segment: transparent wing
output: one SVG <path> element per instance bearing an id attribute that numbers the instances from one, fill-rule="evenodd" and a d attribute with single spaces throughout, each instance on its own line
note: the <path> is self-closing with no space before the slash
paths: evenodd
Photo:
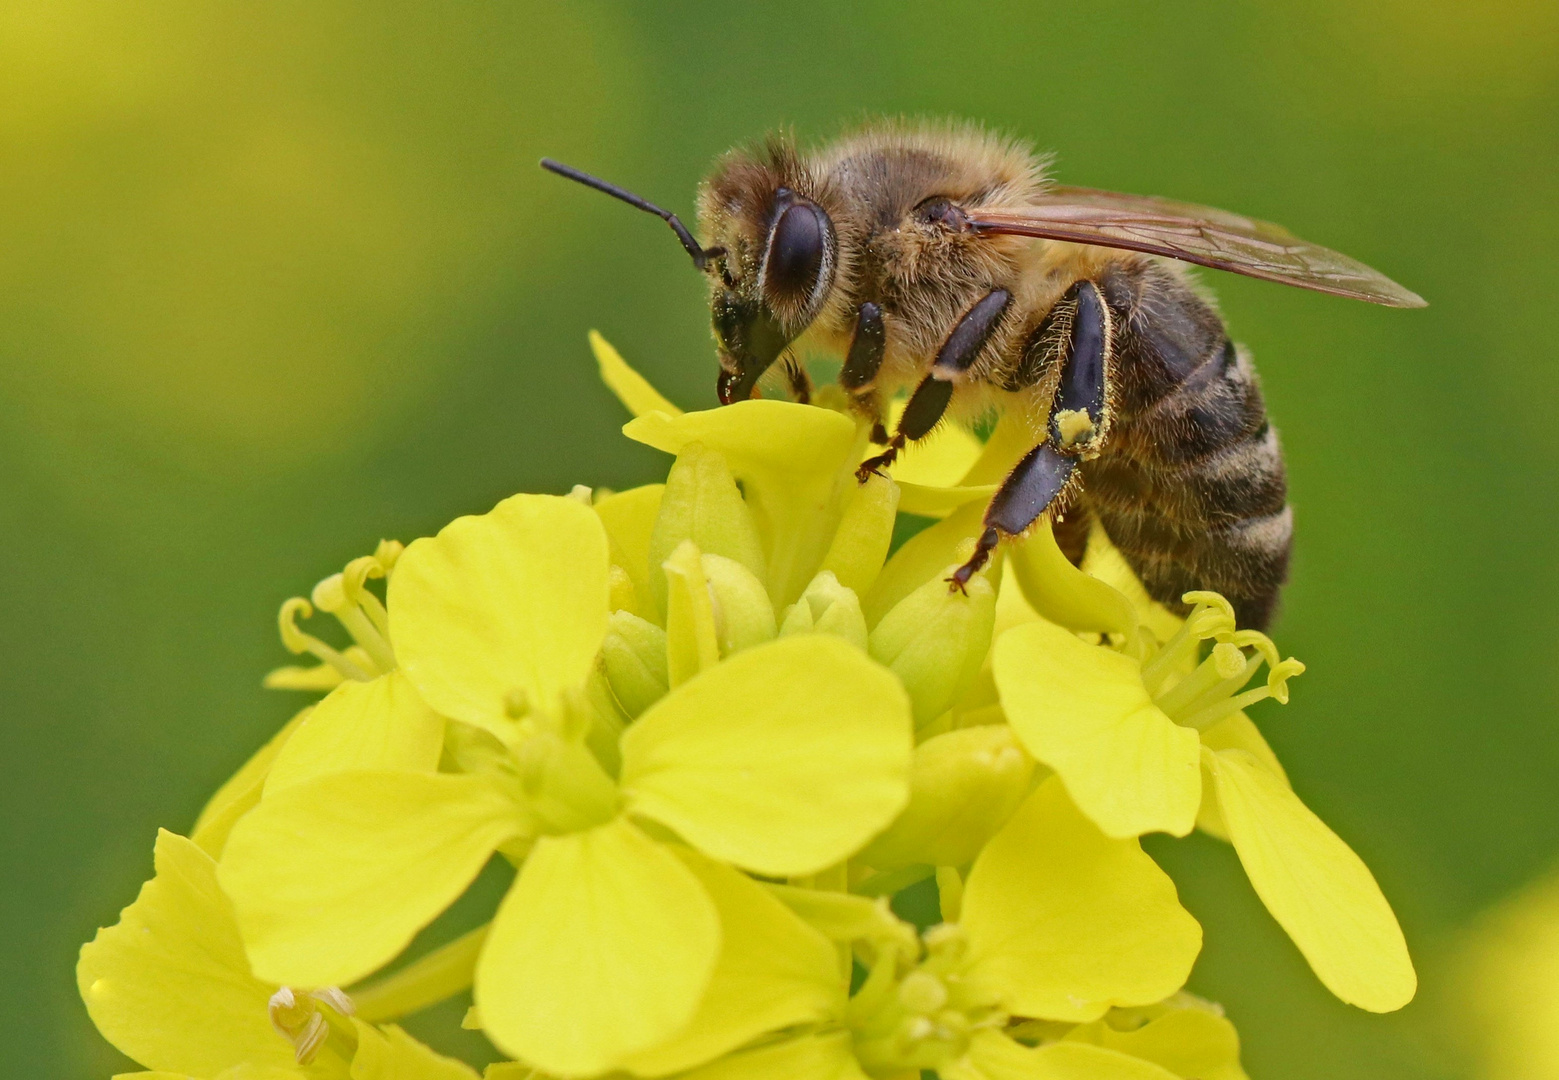
<path id="1" fill-rule="evenodd" d="M 1052 187 L 1030 204 L 1022 207 L 969 211 L 969 224 L 982 232 L 1028 236 L 1151 253 L 1258 278 L 1393 307 L 1426 307 L 1424 299 L 1369 267 L 1340 253 L 1306 242 L 1277 225 L 1212 208 L 1153 197 L 1128 195 L 1078 187 Z"/>

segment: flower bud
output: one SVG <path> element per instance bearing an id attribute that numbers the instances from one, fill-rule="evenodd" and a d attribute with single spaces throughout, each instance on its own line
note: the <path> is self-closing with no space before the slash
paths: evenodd
<path id="1" fill-rule="evenodd" d="M 719 643 L 716 631 L 712 599 L 703 568 L 702 555 L 693 540 L 683 540 L 662 565 L 667 586 L 666 618 L 668 673 L 670 686 L 675 687 L 719 662 Z"/>
<path id="2" fill-rule="evenodd" d="M 703 554 L 701 562 L 712 603 L 715 629 L 720 655 L 723 659 L 743 649 L 774 639 L 776 632 L 775 614 L 764 585 L 746 566 L 732 559 L 712 554 Z"/>
<path id="3" fill-rule="evenodd" d="M 683 449 L 670 470 L 650 540 L 649 567 L 659 568 L 684 541 L 691 540 L 702 553 L 719 555 L 739 562 L 761 581 L 765 575 L 765 561 L 755 523 L 722 454 L 694 442 Z M 652 573 L 650 585 L 657 611 L 666 612 L 668 582 L 661 573 Z"/>
<path id="4" fill-rule="evenodd" d="M 869 655 L 894 671 L 912 698 L 916 728 L 929 724 L 955 703 L 977 675 L 990 645 L 995 613 L 995 591 L 983 574 L 970 579 L 964 592 L 950 590 L 944 578 L 956 567 L 948 567 L 945 573 L 939 573 L 895 605 L 870 634 Z"/>
<path id="5" fill-rule="evenodd" d="M 887 870 L 913 864 L 953 867 L 969 866 L 986 842 L 1006 823 L 1028 792 L 1035 766 L 1006 723 L 954 730 L 931 738 L 917 748 L 912 766 L 910 803 L 896 821 L 864 850 L 861 859 L 873 868 Z"/>
<path id="6" fill-rule="evenodd" d="M 846 508 L 823 563 L 823 570 L 832 571 L 840 584 L 860 595 L 873 583 L 882 567 L 890 548 L 900 495 L 898 485 L 888 477 L 872 474 L 865 483 L 857 486 Z"/>
<path id="7" fill-rule="evenodd" d="M 669 690 L 667 663 L 667 634 L 661 628 L 627 611 L 619 610 L 611 615 L 602 648 L 606 676 L 615 698 L 630 719 L 634 719 Z"/>
<path id="8" fill-rule="evenodd" d="M 824 570 L 814 578 L 797 602 L 788 609 L 780 632 L 781 636 L 810 632 L 829 633 L 839 636 L 865 650 L 868 642 L 867 628 L 858 597 L 854 590 L 841 584 L 833 572 Z"/>

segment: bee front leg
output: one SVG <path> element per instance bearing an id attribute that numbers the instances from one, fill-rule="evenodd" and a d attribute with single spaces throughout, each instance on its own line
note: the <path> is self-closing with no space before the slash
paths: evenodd
<path id="1" fill-rule="evenodd" d="M 864 462 L 856 472 L 862 484 L 872 474 L 892 464 L 908 441 L 915 441 L 930 433 L 942 419 L 957 383 L 973 364 L 996 329 L 1011 300 L 1010 292 L 999 288 L 993 290 L 972 306 L 954 327 L 939 350 L 931 370 L 914 391 L 884 452 Z"/>
<path id="2" fill-rule="evenodd" d="M 1066 492 L 1077 472 L 1079 461 L 1098 455 L 1108 432 L 1113 327 L 1109 309 L 1096 283 L 1079 280 L 1056 305 L 1069 304 L 1071 318 L 1065 321 L 1064 358 L 1045 440 L 1026 454 L 1008 475 L 992 499 L 984 517 L 984 527 L 971 558 L 946 580 L 959 592 L 988 561 L 1003 535 L 1021 535 Z"/>

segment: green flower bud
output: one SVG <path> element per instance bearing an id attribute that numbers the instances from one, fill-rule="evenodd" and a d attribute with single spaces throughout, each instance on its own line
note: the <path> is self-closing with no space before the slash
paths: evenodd
<path id="1" fill-rule="evenodd" d="M 780 636 L 811 632 L 829 633 L 839 636 L 865 650 L 868 642 L 867 628 L 858 597 L 854 590 L 841 584 L 833 572 L 824 570 L 814 578 L 797 602 L 787 609 Z"/>
<path id="2" fill-rule="evenodd" d="M 911 801 L 901 816 L 862 853 L 862 861 L 875 868 L 886 871 L 913 864 L 953 867 L 968 866 L 988 840 L 1005 824 L 1026 796 L 1036 767 L 1006 723 L 954 730 L 931 738 L 916 749 L 911 776 Z"/>
<path id="3" fill-rule="evenodd" d="M 703 554 L 702 567 L 712 603 L 716 636 L 721 657 L 728 657 L 743 649 L 774 639 L 776 632 L 776 621 L 772 605 L 762 581 L 740 562 L 719 555 Z"/>
<path id="4" fill-rule="evenodd" d="M 956 567 L 935 575 L 891 609 L 870 634 L 869 655 L 895 672 L 911 696 L 917 729 L 933 721 L 961 698 L 979 671 L 991 641 L 995 612 L 995 591 L 983 575 L 977 575 L 967 583 L 966 592 L 950 590 L 944 578 Z"/>
<path id="5" fill-rule="evenodd" d="M 765 560 L 756 526 L 723 456 L 697 442 L 689 444 L 678 456 L 669 473 L 649 544 L 649 567 L 660 568 L 683 541 L 691 540 L 702 553 L 723 556 L 742 564 L 761 581 L 765 578 Z M 667 608 L 667 581 L 662 573 L 651 573 L 650 584 L 657 611 L 664 613 Z"/>
<path id="6" fill-rule="evenodd" d="M 617 701 L 629 719 L 634 719 L 669 690 L 667 662 L 667 634 L 661 628 L 625 610 L 618 610 L 611 615 L 602 648 L 606 678 Z"/>

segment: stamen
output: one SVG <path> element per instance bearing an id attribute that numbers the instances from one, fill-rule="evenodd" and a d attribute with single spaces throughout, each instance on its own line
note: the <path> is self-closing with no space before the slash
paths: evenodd
<path id="1" fill-rule="evenodd" d="M 314 612 L 313 604 L 300 596 L 286 600 L 281 607 L 278 618 L 280 633 L 284 647 L 295 654 L 309 653 L 335 668 L 345 677 L 360 681 L 370 681 L 375 675 L 319 639 L 301 630 L 296 623 L 297 617 L 310 618 Z"/>
<path id="2" fill-rule="evenodd" d="M 344 1018 L 355 1012 L 350 998 L 337 987 L 328 987 L 310 991 L 300 999 L 290 987 L 283 986 L 274 993 L 268 1002 L 268 1015 L 274 1029 L 293 1044 L 296 1063 L 306 1066 L 313 1062 L 331 1034 L 331 1024 L 318 1005 L 323 1004 Z"/>
<path id="3" fill-rule="evenodd" d="M 314 606 L 333 615 L 365 651 L 371 656 L 380 675 L 397 667 L 394 654 L 386 640 L 364 614 L 348 591 L 345 574 L 337 573 L 322 580 L 316 585 L 312 595 Z M 359 583 L 356 591 L 366 594 Z"/>
<path id="4" fill-rule="evenodd" d="M 381 540 L 377 546 L 373 557 L 379 562 L 387 579 L 392 573 L 395 565 L 406 546 L 397 540 Z"/>
<path id="5" fill-rule="evenodd" d="M 347 600 L 365 611 L 379 633 L 388 641 L 389 637 L 388 614 L 383 604 L 375 594 L 366 588 L 367 579 L 385 577 L 386 573 L 380 560 L 375 556 L 364 556 L 348 563 L 342 575 L 342 588 Z"/>

